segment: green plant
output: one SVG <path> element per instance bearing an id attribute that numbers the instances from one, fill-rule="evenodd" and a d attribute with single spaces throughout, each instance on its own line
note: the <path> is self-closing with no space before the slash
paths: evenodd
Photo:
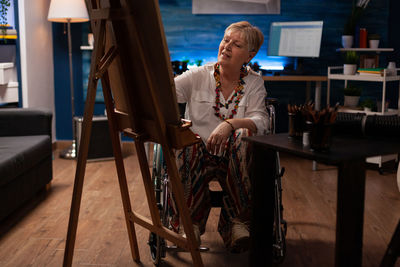
<path id="1" fill-rule="evenodd" d="M 354 35 L 355 33 L 355 29 L 356 25 L 367 7 L 370 0 L 358 0 L 356 4 L 356 0 L 353 0 L 352 9 L 352 11 L 350 15 L 346 21 L 343 31 L 343 35 Z"/>
<path id="2" fill-rule="evenodd" d="M 202 59 L 197 59 L 196 58 L 195 63 L 197 66 L 201 66 L 203 61 Z"/>
<path id="3" fill-rule="evenodd" d="M 359 87 L 352 85 L 347 85 L 346 89 L 345 87 L 344 90 L 344 95 L 347 96 L 360 96 L 362 92 L 362 89 Z"/>
<path id="4" fill-rule="evenodd" d="M 190 60 L 188 59 L 183 59 L 181 62 L 185 63 L 189 65 L 190 64 Z"/>
<path id="5" fill-rule="evenodd" d="M 366 99 L 365 100 L 361 102 L 360 106 L 363 107 L 373 109 L 375 108 L 375 102 L 371 99 L 368 98 Z"/>
<path id="6" fill-rule="evenodd" d="M 369 34 L 368 37 L 369 40 L 379 40 L 380 39 L 380 35 L 378 34 Z"/>
<path id="7" fill-rule="evenodd" d="M 359 57 L 356 51 L 346 51 L 344 55 L 344 64 L 357 64 L 359 59 Z"/>
<path id="8" fill-rule="evenodd" d="M 10 0 L 0 0 L 0 22 L 1 34 L 3 37 L 4 38 L 7 32 L 7 17 L 8 9 L 10 6 Z"/>

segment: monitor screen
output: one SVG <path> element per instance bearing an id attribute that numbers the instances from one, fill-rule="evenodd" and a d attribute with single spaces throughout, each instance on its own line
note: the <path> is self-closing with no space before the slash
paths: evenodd
<path id="1" fill-rule="evenodd" d="M 300 57 L 319 57 L 322 33 L 323 21 L 308 21 L 306 22 L 273 22 L 271 25 L 270 30 L 268 52 L 268 56 L 277 56 Z"/>

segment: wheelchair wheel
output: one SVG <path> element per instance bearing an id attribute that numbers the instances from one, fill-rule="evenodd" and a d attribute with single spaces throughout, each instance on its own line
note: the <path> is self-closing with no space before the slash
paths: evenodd
<path id="1" fill-rule="evenodd" d="M 164 221 L 165 213 L 163 210 L 164 198 L 165 198 L 164 194 L 166 194 L 165 187 L 163 184 L 163 179 L 162 170 L 163 158 L 161 146 L 158 144 L 154 144 L 153 160 L 152 179 L 155 191 L 155 196 L 158 208 L 160 212 L 160 216 L 162 221 Z M 150 251 L 151 258 L 155 266 L 159 266 L 162 260 L 166 255 L 166 244 L 165 239 L 150 231 L 148 243 Z"/>
<path id="2" fill-rule="evenodd" d="M 274 241 L 273 248 L 273 262 L 276 264 L 280 264 L 284 261 L 286 254 L 286 239 L 287 225 L 285 221 L 279 226 L 281 227 L 281 231 L 283 234 L 281 240 L 277 240 L 276 231 L 274 231 L 274 235 L 273 237 Z"/>
<path id="3" fill-rule="evenodd" d="M 164 238 L 162 238 L 154 233 L 150 232 L 148 244 L 150 248 L 150 252 L 151 258 L 155 266 L 159 266 L 161 262 L 162 258 L 164 258 L 166 254 L 166 244 Z"/>

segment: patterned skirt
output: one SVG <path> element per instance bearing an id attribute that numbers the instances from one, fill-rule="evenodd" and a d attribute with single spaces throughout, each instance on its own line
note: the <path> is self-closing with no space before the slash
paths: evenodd
<path id="1" fill-rule="evenodd" d="M 206 223 L 211 207 L 209 184 L 210 180 L 217 180 L 222 188 L 223 194 L 223 201 L 218 226 L 218 230 L 226 246 L 228 246 L 231 242 L 230 238 L 231 234 L 232 219 L 237 218 L 243 222 L 248 222 L 250 217 L 251 198 L 250 191 L 251 184 L 248 172 L 250 164 L 250 151 L 248 142 L 242 140 L 242 138 L 251 135 L 250 131 L 246 129 L 237 129 L 229 138 L 227 142 L 227 148 L 221 156 L 212 155 L 208 152 L 204 143 L 202 142 L 176 151 L 176 160 L 179 173 L 182 181 L 184 192 L 184 196 L 191 215 L 192 222 L 198 225 L 201 233 L 204 233 Z M 180 220 L 176 205 L 173 200 L 173 196 L 171 194 L 169 203 L 170 202 L 171 225 L 175 231 L 179 231 Z"/>

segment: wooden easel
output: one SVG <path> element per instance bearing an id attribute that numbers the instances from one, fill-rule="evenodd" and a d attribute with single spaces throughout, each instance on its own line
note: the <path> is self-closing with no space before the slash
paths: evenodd
<path id="1" fill-rule="evenodd" d="M 183 190 L 172 149 L 180 148 L 194 143 L 199 140 L 189 129 L 190 123 L 182 123 L 179 116 L 171 67 L 157 0 L 86 0 L 95 40 L 95 45 L 93 50 L 81 140 L 79 147 L 77 164 L 63 265 L 71 267 L 76 234 L 91 130 L 97 83 L 101 79 L 119 183 L 133 260 L 140 261 L 134 223 L 138 224 L 174 243 L 191 253 L 194 266 L 204 266 L 195 239 L 190 215 L 183 196 Z M 166 162 L 172 189 L 186 234 L 187 239 L 163 226 L 160 220 L 144 146 L 145 141 L 149 141 L 161 144 Z M 151 219 L 132 211 L 119 137 L 120 131 L 133 138 L 137 153 L 149 207 Z"/>

